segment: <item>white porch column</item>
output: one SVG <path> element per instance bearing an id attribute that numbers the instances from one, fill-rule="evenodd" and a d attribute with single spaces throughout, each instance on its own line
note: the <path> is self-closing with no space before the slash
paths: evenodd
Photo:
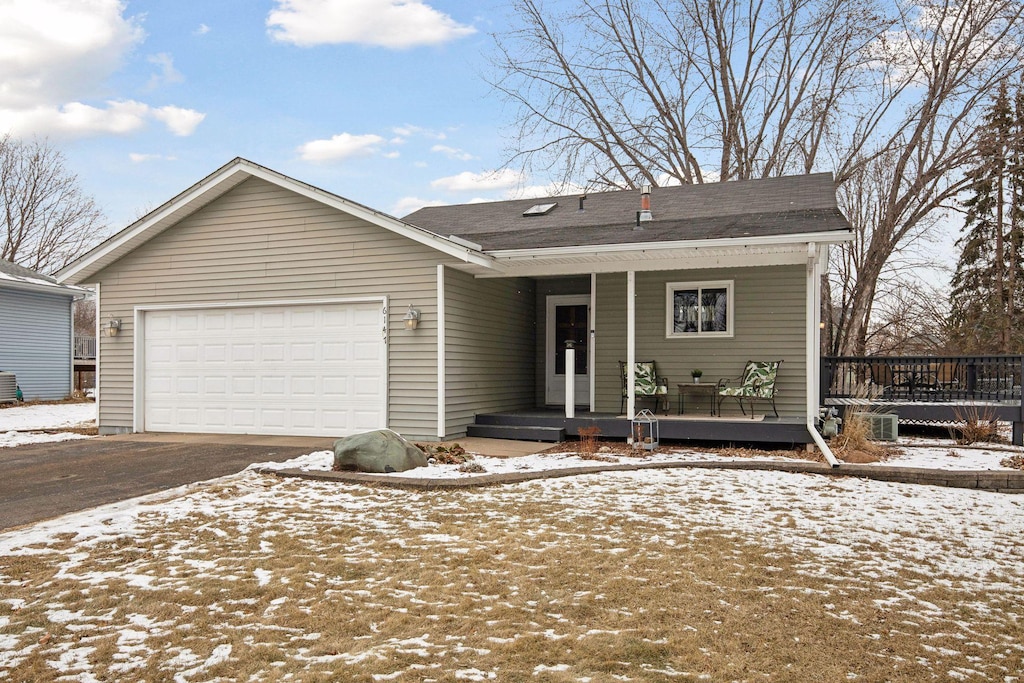
<path id="1" fill-rule="evenodd" d="M 635 415 L 635 294 L 635 271 L 629 270 L 627 274 L 627 349 L 626 357 L 627 369 L 626 381 L 627 385 L 627 399 L 626 414 L 629 419 L 633 419 Z"/>
<path id="2" fill-rule="evenodd" d="M 589 400 L 589 411 L 593 413 L 596 409 L 596 326 L 595 318 L 596 316 L 596 298 L 597 276 L 596 272 L 591 274 L 590 301 L 590 308 L 588 317 L 589 331 L 588 360 Z"/>
<path id="3" fill-rule="evenodd" d="M 571 343 L 567 343 L 565 351 L 565 414 L 566 418 L 574 418 L 575 414 L 575 351 L 574 347 Z"/>

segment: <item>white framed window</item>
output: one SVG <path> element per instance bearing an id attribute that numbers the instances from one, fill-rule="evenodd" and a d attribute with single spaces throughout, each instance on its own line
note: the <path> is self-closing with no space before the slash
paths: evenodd
<path id="1" fill-rule="evenodd" d="M 683 282 L 671 282 L 666 284 L 666 338 L 695 338 L 732 337 L 734 333 L 734 282 L 729 281 Z"/>

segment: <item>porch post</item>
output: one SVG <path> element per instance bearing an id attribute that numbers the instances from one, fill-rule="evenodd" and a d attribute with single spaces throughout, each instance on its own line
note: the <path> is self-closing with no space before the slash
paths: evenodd
<path id="1" fill-rule="evenodd" d="M 573 340 L 568 340 L 565 344 L 565 417 L 571 419 L 575 417 L 575 350 Z"/>
<path id="2" fill-rule="evenodd" d="M 627 416 L 631 421 L 635 416 L 635 284 L 635 271 L 631 270 L 627 272 L 627 351 L 626 355 L 627 371 L 626 379 L 627 395 L 627 403 L 626 410 Z"/>
<path id="3" fill-rule="evenodd" d="M 591 274 L 590 301 L 590 307 L 588 319 L 589 327 L 588 366 L 589 396 L 589 411 L 593 413 L 596 409 L 596 326 L 595 318 L 596 316 L 596 298 L 597 276 L 596 272 Z"/>

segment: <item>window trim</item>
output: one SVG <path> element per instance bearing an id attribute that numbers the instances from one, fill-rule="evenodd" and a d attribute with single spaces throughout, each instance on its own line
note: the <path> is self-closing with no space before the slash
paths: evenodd
<path id="1" fill-rule="evenodd" d="M 735 330 L 734 325 L 734 280 L 721 280 L 717 281 L 666 282 L 666 339 L 698 339 L 721 338 L 733 338 Z M 674 292 L 681 290 L 697 290 L 699 299 L 703 289 L 726 289 L 727 303 L 726 330 L 722 332 L 707 332 L 699 329 L 693 332 L 674 332 Z"/>

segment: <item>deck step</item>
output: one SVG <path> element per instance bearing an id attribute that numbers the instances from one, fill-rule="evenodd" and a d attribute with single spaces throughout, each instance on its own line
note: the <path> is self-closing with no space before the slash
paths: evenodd
<path id="1" fill-rule="evenodd" d="M 557 427 L 500 425 L 472 424 L 467 427 L 467 436 L 526 441 L 561 442 L 566 440 L 566 432 L 564 428 Z"/>

